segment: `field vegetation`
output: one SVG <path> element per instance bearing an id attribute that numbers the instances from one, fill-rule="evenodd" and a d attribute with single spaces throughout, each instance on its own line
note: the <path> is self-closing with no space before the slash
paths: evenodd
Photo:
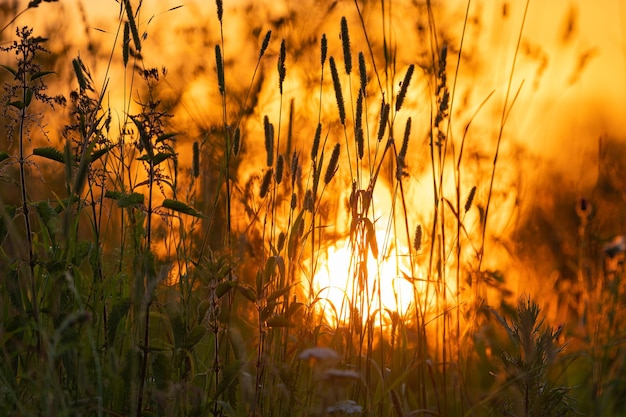
<path id="1" fill-rule="evenodd" d="M 61 33 L 46 34 L 27 22 L 36 9 L 63 7 L 53 0 L 3 6 L 1 39 L 0 236 L 0 415 L 23 416 L 524 416 L 625 415 L 621 401 L 626 393 L 626 328 L 623 262 L 626 241 L 618 233 L 626 229 L 624 173 L 625 145 L 608 137 L 598 139 L 597 178 L 581 194 L 556 171 L 534 190 L 522 182 L 532 156 L 510 138 L 509 122 L 525 83 L 516 78 L 517 59 L 522 53 L 527 8 L 522 8 L 503 87 L 484 89 L 462 79 L 490 66 L 476 55 L 474 34 L 480 31 L 468 4 L 458 33 L 445 25 L 444 6 L 433 3 L 321 2 L 311 9 L 294 7 L 284 18 L 255 19 L 270 5 L 233 6 L 218 0 L 211 7 L 211 21 L 176 29 L 195 52 L 182 62 L 159 61 L 158 39 L 168 38 L 167 23 L 183 6 L 175 6 L 152 16 L 143 12 L 148 3 L 126 0 L 110 3 L 118 15 L 107 45 L 90 40 L 90 48 L 71 57 L 62 45 Z M 235 13 L 244 14 L 251 28 L 232 27 Z M 496 128 L 487 136 L 485 120 Z"/>

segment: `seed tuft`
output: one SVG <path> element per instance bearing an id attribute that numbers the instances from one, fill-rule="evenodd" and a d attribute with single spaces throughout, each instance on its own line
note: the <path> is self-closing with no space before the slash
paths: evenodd
<path id="1" fill-rule="evenodd" d="M 331 56 L 329 60 L 330 64 L 331 72 L 336 98 L 339 114 L 341 124 L 345 126 L 345 121 L 346 117 L 342 90 L 334 58 Z"/>
<path id="2" fill-rule="evenodd" d="M 395 108 L 396 108 L 396 111 L 399 111 L 402 105 L 406 95 L 409 83 L 410 83 L 414 70 L 414 64 L 411 64 L 407 70 L 407 71 L 401 85 L 399 94 L 398 95 Z"/>
<path id="3" fill-rule="evenodd" d="M 377 136 L 377 140 L 380 142 L 382 139 L 385 133 L 388 120 L 389 112 L 390 108 L 389 104 L 384 102 L 384 98 L 383 101 L 381 105 L 381 114 L 379 123 L 379 127 Z"/>
<path id="4" fill-rule="evenodd" d="M 271 38 L 272 31 L 270 30 L 268 30 L 264 38 L 260 51 L 259 55 L 259 59 L 263 56 L 266 50 L 269 45 L 269 42 Z"/>
<path id="5" fill-rule="evenodd" d="M 311 152 L 311 159 L 314 160 L 316 159 L 318 153 L 321 136 L 321 130 L 322 126 L 319 122 L 316 130 L 312 147 Z"/>
<path id="6" fill-rule="evenodd" d="M 261 185 L 260 190 L 260 198 L 264 198 L 267 194 L 271 182 L 273 171 L 272 167 L 265 172 Z"/>
<path id="7" fill-rule="evenodd" d="M 334 147 L 332 153 L 325 175 L 324 180 L 325 184 L 327 184 L 331 181 L 335 174 L 338 168 L 338 162 L 340 151 L 340 144 L 337 143 Z"/>
<path id="8" fill-rule="evenodd" d="M 352 58 L 350 48 L 350 39 L 348 29 L 347 21 L 344 15 L 341 19 L 341 31 L 340 35 L 342 42 L 344 58 L 345 69 L 347 74 L 350 74 L 352 69 Z"/>
<path id="9" fill-rule="evenodd" d="M 322 67 L 324 66 L 327 56 L 328 46 L 327 39 L 325 34 L 323 34 L 321 38 L 320 47 L 321 45 L 321 63 Z"/>
<path id="10" fill-rule="evenodd" d="M 421 249 L 422 243 L 422 229 L 421 225 L 417 225 L 414 238 L 413 247 L 415 251 L 419 251 Z"/>
<path id="11" fill-rule="evenodd" d="M 283 93 L 283 85 L 286 75 L 286 68 L 285 64 L 286 56 L 286 43 L 284 38 L 281 43 L 278 62 L 279 84 L 279 89 L 281 96 Z"/>
<path id="12" fill-rule="evenodd" d="M 216 45 L 215 47 L 216 63 L 218 82 L 220 93 L 223 96 L 225 92 L 224 69 L 222 56 L 220 46 Z"/>
<path id="13" fill-rule="evenodd" d="M 268 167 L 273 165 L 273 156 L 274 134 L 274 128 L 267 115 L 265 115 L 264 118 L 265 147 L 266 151 L 267 165 Z"/>
<path id="14" fill-rule="evenodd" d="M 282 182 L 283 173 L 284 169 L 284 158 L 282 154 L 281 153 L 278 157 L 277 161 L 276 170 L 276 176 L 275 174 L 276 183 L 279 184 Z"/>
<path id="15" fill-rule="evenodd" d="M 366 66 L 365 57 L 363 53 L 364 52 L 359 52 L 358 56 L 359 64 L 360 85 L 360 89 L 363 93 L 365 96 L 368 80 Z"/>
<path id="16" fill-rule="evenodd" d="M 464 206 L 465 213 L 467 213 L 470 209 L 472 205 L 475 195 L 477 187 L 475 186 L 474 185 L 471 189 Z"/>

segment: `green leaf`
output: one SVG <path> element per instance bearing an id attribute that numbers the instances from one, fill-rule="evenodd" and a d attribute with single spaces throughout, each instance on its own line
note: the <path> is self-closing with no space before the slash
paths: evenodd
<path id="1" fill-rule="evenodd" d="M 267 284 L 274 275 L 277 267 L 281 277 L 285 277 L 285 265 L 282 256 L 276 255 L 278 256 L 273 256 L 268 258 L 266 262 L 265 267 L 263 278 L 263 285 Z"/>
<path id="2" fill-rule="evenodd" d="M 122 208 L 133 207 L 131 206 L 143 205 L 145 196 L 143 194 L 134 192 L 130 194 L 122 194 L 118 201 L 118 207 Z"/>
<path id="3" fill-rule="evenodd" d="M 93 149 L 95 145 L 95 141 L 92 141 L 88 146 L 79 163 L 79 166 L 75 178 L 73 188 L 73 193 L 77 195 L 81 194 L 86 182 L 91 161 L 90 156 Z"/>
<path id="4" fill-rule="evenodd" d="M 26 94 L 25 103 L 25 107 L 27 107 L 31 104 L 33 95 L 33 90 L 30 88 L 26 88 Z"/>
<path id="5" fill-rule="evenodd" d="M 107 190 L 105 192 L 105 197 L 108 198 L 116 200 L 119 200 L 123 195 L 123 193 L 119 191 Z"/>
<path id="6" fill-rule="evenodd" d="M 118 326 L 121 321 L 127 314 L 131 305 L 130 299 L 124 299 L 114 304 L 109 314 L 107 324 L 107 341 L 109 345 L 113 345 L 115 341 Z"/>
<path id="7" fill-rule="evenodd" d="M 240 283 L 237 287 L 237 288 L 242 295 L 250 301 L 252 302 L 256 302 L 256 294 L 253 288 L 246 284 L 242 284 Z"/>
<path id="8" fill-rule="evenodd" d="M 203 216 L 202 214 L 193 208 L 177 200 L 170 199 L 166 199 L 163 203 L 163 207 L 168 209 L 195 217 L 202 218 Z"/>
<path id="9" fill-rule="evenodd" d="M 14 102 L 9 102 L 9 106 L 11 106 L 16 108 L 19 110 L 23 110 L 25 107 L 24 103 L 20 101 L 12 101 Z"/>
<path id="10" fill-rule="evenodd" d="M 215 393 L 215 399 L 220 398 L 224 391 L 232 385 L 237 379 L 241 371 L 244 367 L 246 363 L 244 360 L 235 360 L 224 367 L 222 379 L 220 381 Z"/>
<path id="11" fill-rule="evenodd" d="M 268 294 L 267 301 L 269 302 L 279 298 L 283 296 L 288 293 L 291 289 L 291 285 L 286 287 L 275 291 L 269 295 Z"/>
<path id="12" fill-rule="evenodd" d="M 177 314 L 170 317 L 169 320 L 171 324 L 172 333 L 174 340 L 174 344 L 176 348 L 182 348 L 184 344 L 185 340 L 185 332 L 186 328 L 182 318 L 179 314 Z"/>
<path id="13" fill-rule="evenodd" d="M 33 154 L 39 156 L 55 161 L 62 163 L 65 163 L 64 157 L 63 153 L 56 149 L 52 147 L 41 147 L 33 149 Z"/>
<path id="14" fill-rule="evenodd" d="M 95 151 L 91 154 L 90 159 L 92 162 L 97 160 L 107 153 L 112 149 L 113 149 L 113 146 L 106 146 L 106 147 L 99 149 Z"/>
<path id="15" fill-rule="evenodd" d="M 218 284 L 215 291 L 218 298 L 220 298 L 229 292 L 234 288 L 235 288 L 237 284 L 236 281 L 223 281 Z"/>
<path id="16" fill-rule="evenodd" d="M 17 70 L 11 67 L 4 65 L 0 65 L 0 67 L 4 68 L 6 70 L 11 73 L 14 77 L 17 77 Z"/>
<path id="17" fill-rule="evenodd" d="M 172 372 L 171 359 L 166 355 L 162 353 L 157 353 L 154 357 L 152 364 L 152 371 L 154 378 L 155 383 L 158 389 L 166 389 L 168 385 L 172 378 Z"/>
<path id="18" fill-rule="evenodd" d="M 167 133 L 169 134 L 164 134 L 159 136 L 156 140 L 155 143 L 157 144 L 161 142 L 165 141 L 179 135 L 179 133 Z"/>
<path id="19" fill-rule="evenodd" d="M 40 71 L 31 75 L 31 81 L 33 81 L 40 78 L 50 74 L 52 74 L 55 72 L 53 71 Z"/>
<path id="20" fill-rule="evenodd" d="M 298 215 L 295 220 L 290 232 L 287 251 L 287 255 L 289 260 L 293 260 L 296 255 L 295 250 L 296 252 L 299 235 L 299 231 L 304 221 L 303 217 L 304 213 L 303 209 Z"/>
<path id="21" fill-rule="evenodd" d="M 185 347 L 186 349 L 190 350 L 203 338 L 206 333 L 206 327 L 201 325 L 197 325 L 192 328 L 187 336 Z"/>
<path id="22" fill-rule="evenodd" d="M 289 318 L 294 314 L 300 309 L 305 306 L 305 304 L 300 302 L 294 302 L 290 303 L 286 313 L 286 318 Z"/>
<path id="23" fill-rule="evenodd" d="M 9 158 L 10 157 L 8 153 L 6 152 L 0 152 L 0 162 L 1 162 Z"/>
<path id="24" fill-rule="evenodd" d="M 269 318 L 266 323 L 268 327 L 272 328 L 283 327 L 290 327 L 291 325 L 288 319 L 282 316 L 276 316 Z"/>
<path id="25" fill-rule="evenodd" d="M 175 156 L 176 155 L 170 152 L 159 152 L 154 156 L 153 161 L 154 165 L 158 165 L 164 161 L 171 158 Z"/>

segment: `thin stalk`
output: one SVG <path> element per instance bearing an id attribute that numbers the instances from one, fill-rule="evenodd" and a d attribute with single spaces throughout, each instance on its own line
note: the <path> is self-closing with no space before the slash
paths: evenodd
<path id="1" fill-rule="evenodd" d="M 30 219 L 30 212 L 27 189 L 25 168 L 26 160 L 24 150 L 25 133 L 27 92 L 28 89 L 26 77 L 27 75 L 25 71 L 21 76 L 22 90 L 22 105 L 19 116 L 19 160 L 20 182 L 22 205 L 28 250 L 28 258 L 31 301 L 34 319 L 37 325 L 37 351 L 41 346 L 41 335 L 39 334 L 40 324 L 38 300 L 37 289 L 35 275 L 35 257 L 33 248 L 32 231 L 32 227 Z"/>
<path id="2" fill-rule="evenodd" d="M 145 313 L 143 341 L 142 352 L 143 352 L 141 370 L 141 374 L 139 384 L 138 398 L 136 416 L 140 417 L 142 413 L 143 401 L 143 395 L 146 377 L 147 376 L 148 358 L 149 332 L 151 297 L 149 293 L 151 290 L 151 283 L 154 277 L 150 277 L 148 265 L 144 265 L 145 270 L 144 283 L 144 291 Z M 152 235 L 151 231 L 153 208 L 153 190 L 155 178 L 155 170 L 154 161 L 150 160 L 149 176 L 148 180 L 149 192 L 148 199 L 146 233 L 146 247 L 144 251 L 142 262 L 152 262 L 151 258 L 146 259 L 146 254 L 149 254 L 151 250 L 151 239 Z"/>
<path id="3" fill-rule="evenodd" d="M 490 181 L 489 189 L 485 211 L 483 225 L 482 229 L 481 246 L 479 255 L 478 270 L 480 272 L 483 259 L 487 225 L 490 205 L 492 195 L 498 157 L 505 124 L 507 118 L 511 108 L 519 93 L 519 88 L 510 106 L 509 105 L 509 98 L 513 81 L 513 77 L 521 43 L 523 31 L 529 6 L 530 0 L 527 0 L 524 11 L 512 64 L 504 103 L 498 135 L 496 149 L 493 162 L 493 166 Z"/>

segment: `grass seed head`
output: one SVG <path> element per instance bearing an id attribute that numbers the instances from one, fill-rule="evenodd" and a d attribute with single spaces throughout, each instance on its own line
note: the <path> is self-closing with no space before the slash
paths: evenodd
<path id="1" fill-rule="evenodd" d="M 279 84 L 279 89 L 281 96 L 283 93 L 283 85 L 286 75 L 286 68 L 285 64 L 286 56 L 286 43 L 284 38 L 281 43 L 278 62 Z"/>
<path id="2" fill-rule="evenodd" d="M 401 107 L 406 96 L 407 90 L 411 80 L 414 70 L 414 64 L 411 64 L 408 69 L 402 82 L 399 93 L 397 98 L 395 107 L 398 112 Z"/>
<path id="3" fill-rule="evenodd" d="M 421 248 L 422 244 L 422 229 L 421 225 L 417 225 L 413 244 L 413 248 L 414 248 L 416 252 L 419 252 Z"/>
<path id="4" fill-rule="evenodd" d="M 269 189 L 270 184 L 272 179 L 273 169 L 271 168 L 266 171 L 262 181 L 259 194 L 261 198 L 265 198 Z"/>
<path id="5" fill-rule="evenodd" d="M 324 178 L 325 185 L 331 181 L 335 174 L 338 168 L 338 163 L 340 151 L 340 144 L 337 143 L 334 147 Z"/>
<path id="6" fill-rule="evenodd" d="M 271 38 L 272 31 L 270 30 L 268 30 L 264 38 L 259 54 L 259 59 L 263 56 L 266 50 L 269 45 L 269 42 Z"/>
<path id="7" fill-rule="evenodd" d="M 222 22 L 223 16 L 223 1 L 221 0 L 216 0 L 217 14 L 218 19 L 221 25 Z"/>
<path id="8" fill-rule="evenodd" d="M 334 57 L 331 56 L 329 60 L 333 82 L 339 114 L 341 124 L 345 126 L 345 121 L 346 117 L 344 103 L 343 95 L 338 73 L 335 62 Z"/>
<path id="9" fill-rule="evenodd" d="M 276 183 L 279 184 L 282 182 L 283 173 L 284 169 L 284 158 L 282 154 L 281 153 L 278 157 L 277 161 L 276 170 L 276 176 L 275 174 Z"/>
<path id="10" fill-rule="evenodd" d="M 466 213 L 469 211 L 472 205 L 473 199 L 474 199 L 477 187 L 475 186 L 474 185 L 471 189 L 466 201 L 465 204 L 464 208 Z"/>
<path id="11" fill-rule="evenodd" d="M 342 43 L 344 58 L 345 69 L 347 74 L 350 74 L 352 69 L 352 57 L 350 49 L 350 40 L 347 21 L 344 15 L 341 19 L 341 31 L 340 36 Z"/>
<path id="12" fill-rule="evenodd" d="M 264 118 L 264 126 L 266 157 L 267 165 L 268 167 L 273 165 L 273 157 L 274 135 L 274 129 L 273 124 L 269 122 L 269 117 L 266 115 Z"/>
<path id="13" fill-rule="evenodd" d="M 223 96 L 225 92 L 224 68 L 223 64 L 223 60 L 220 46 L 216 44 L 215 48 L 216 62 L 216 66 L 218 82 L 220 94 Z"/>
<path id="14" fill-rule="evenodd" d="M 321 136 L 321 130 L 322 126 L 320 122 L 317 126 L 311 151 L 311 159 L 314 160 L 317 158 Z"/>
<path id="15" fill-rule="evenodd" d="M 327 56 L 328 46 L 327 39 L 325 34 L 322 34 L 321 41 L 320 40 L 321 56 L 321 65 L 323 69 L 323 67 L 326 61 Z"/>
<path id="16" fill-rule="evenodd" d="M 233 152 L 235 156 L 238 156 L 241 150 L 241 132 L 239 127 L 238 126 L 235 130 L 233 142 Z"/>
<path id="17" fill-rule="evenodd" d="M 390 107 L 389 104 L 384 102 L 384 99 L 383 99 L 380 116 L 378 133 L 377 134 L 377 139 L 379 143 L 383 138 L 386 130 Z"/>
<path id="18" fill-rule="evenodd" d="M 359 52 L 358 57 L 359 65 L 360 85 L 360 89 L 362 92 L 365 96 L 368 80 L 366 66 L 365 57 L 363 53 L 364 52 Z"/>

